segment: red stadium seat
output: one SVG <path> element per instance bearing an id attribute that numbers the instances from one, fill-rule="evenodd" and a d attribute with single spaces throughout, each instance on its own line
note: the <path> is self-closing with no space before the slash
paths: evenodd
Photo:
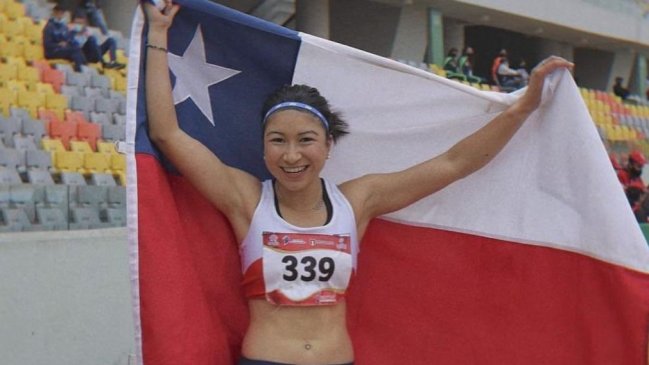
<path id="1" fill-rule="evenodd" d="M 42 82 L 53 84 L 52 85 L 55 91 L 61 93 L 61 87 L 65 82 L 65 75 L 62 71 L 50 68 L 48 69 L 43 69 L 42 78 Z"/>
<path id="2" fill-rule="evenodd" d="M 77 129 L 77 140 L 87 141 L 90 145 L 93 151 L 96 151 L 97 140 L 101 138 L 102 134 L 101 125 L 93 123 L 83 122 L 79 122 Z"/>
<path id="3" fill-rule="evenodd" d="M 69 121 L 63 122 L 50 122 L 50 137 L 53 139 L 60 139 L 67 150 L 69 150 L 70 146 L 69 141 L 72 139 L 76 139 L 77 133 L 77 129 L 78 123 Z"/>

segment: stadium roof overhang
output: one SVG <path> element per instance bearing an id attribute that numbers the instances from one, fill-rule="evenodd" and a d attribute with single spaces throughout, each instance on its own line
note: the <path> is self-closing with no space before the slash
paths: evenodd
<path id="1" fill-rule="evenodd" d="M 623 51 L 632 51 L 639 52 L 649 55 L 649 42 L 645 44 L 618 39 L 569 27 L 514 14 L 474 5 L 455 0 L 372 0 L 374 1 L 397 6 L 429 6 L 439 11 L 445 16 L 463 21 L 470 25 L 482 25 L 500 28 L 542 38 L 550 39 L 570 44 L 576 47 L 585 47 L 605 50 L 614 52 Z"/>

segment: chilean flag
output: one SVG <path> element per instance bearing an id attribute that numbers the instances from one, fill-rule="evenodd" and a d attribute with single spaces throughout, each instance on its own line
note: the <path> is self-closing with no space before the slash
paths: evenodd
<path id="1" fill-rule="evenodd" d="M 500 154 L 482 170 L 405 209 L 373 220 L 361 244 L 358 265 L 348 296 L 348 322 L 358 364 L 646 364 L 649 323 L 649 250 L 621 189 L 595 127 L 569 73 L 561 71 L 548 78 L 542 104 Z M 484 92 L 372 54 L 270 24 L 207 1 L 179 0 L 180 10 L 170 31 L 169 58 L 176 111 L 182 128 L 210 148 L 223 161 L 265 179 L 270 177 L 262 162 L 261 105 L 266 96 L 283 84 L 302 83 L 317 87 L 351 124 L 351 133 L 336 145 L 322 175 L 337 183 L 368 173 L 401 170 L 441 153 L 507 108 L 519 95 Z M 143 15 L 139 10 L 134 19 L 129 70 L 127 141 L 129 221 L 133 291 L 139 365 L 216 365 L 236 363 L 249 317 L 240 285 L 241 271 L 237 245 L 226 218 L 179 175 L 148 138 L 143 87 L 146 34 Z"/>

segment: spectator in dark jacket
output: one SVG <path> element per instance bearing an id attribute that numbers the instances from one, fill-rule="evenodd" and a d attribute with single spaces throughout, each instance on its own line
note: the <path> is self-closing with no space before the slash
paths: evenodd
<path id="1" fill-rule="evenodd" d="M 622 85 L 623 79 L 622 77 L 616 77 L 614 87 L 613 85 L 613 90 L 614 94 L 618 96 L 624 100 L 625 99 L 629 96 L 629 90 Z"/>
<path id="2" fill-rule="evenodd" d="M 77 14 L 74 18 L 71 27 L 71 34 L 74 40 L 74 42 L 80 46 L 87 61 L 90 62 L 101 62 L 104 68 L 122 68 L 126 65 L 116 62 L 116 43 L 114 39 L 110 37 L 106 38 L 101 44 L 98 43 L 97 38 L 89 34 L 87 27 L 87 18 L 82 14 Z M 105 62 L 103 57 L 107 52 L 109 55 L 109 62 Z"/>
<path id="3" fill-rule="evenodd" d="M 53 10 L 52 16 L 48 21 L 43 30 L 43 45 L 45 58 L 50 59 L 65 59 L 73 62 L 75 71 L 81 71 L 81 66 L 87 63 L 86 59 L 80 46 L 75 42 L 67 24 L 67 19 L 68 15 L 66 10 L 60 5 L 56 5 Z"/>

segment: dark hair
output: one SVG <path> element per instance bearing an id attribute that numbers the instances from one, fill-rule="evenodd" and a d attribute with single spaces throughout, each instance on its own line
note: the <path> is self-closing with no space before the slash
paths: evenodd
<path id="1" fill-rule="evenodd" d="M 274 106 L 280 103 L 292 101 L 306 104 L 318 110 L 325 118 L 329 124 L 327 132 L 332 137 L 335 143 L 341 137 L 349 133 L 348 128 L 348 124 L 342 119 L 339 112 L 332 111 L 328 102 L 319 92 L 317 89 L 306 85 L 284 85 L 268 97 L 264 103 L 261 116 L 263 120 L 267 112 Z"/>
<path id="2" fill-rule="evenodd" d="M 54 12 L 63 12 L 68 10 L 63 6 L 60 4 L 56 4 L 52 10 Z"/>

